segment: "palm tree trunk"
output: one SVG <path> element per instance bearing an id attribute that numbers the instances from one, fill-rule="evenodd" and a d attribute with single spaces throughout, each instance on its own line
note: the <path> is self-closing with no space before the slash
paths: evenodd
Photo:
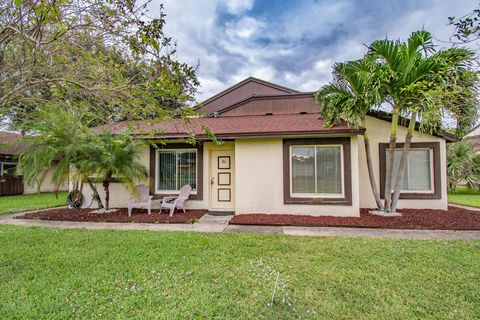
<path id="1" fill-rule="evenodd" d="M 109 184 L 110 184 L 109 180 L 105 180 L 104 182 L 103 180 L 103 185 L 105 192 L 105 196 L 106 210 L 109 210 Z"/>
<path id="2" fill-rule="evenodd" d="M 384 209 L 380 196 L 376 181 L 375 176 L 373 169 L 372 159 L 371 154 L 370 143 L 369 138 L 368 131 L 365 131 L 364 136 L 364 145 L 366 154 L 367 166 L 369 177 L 371 187 L 378 210 L 383 211 Z M 365 129 L 366 127 L 366 118 L 362 116 L 361 122 L 362 120 L 362 125 Z"/>
<path id="3" fill-rule="evenodd" d="M 93 199 L 97 202 L 98 206 L 98 209 L 103 209 L 104 207 L 102 203 L 101 199 L 95 186 L 87 177 L 87 182 L 91 189 L 92 189 L 93 195 Z"/>
<path id="4" fill-rule="evenodd" d="M 110 180 L 112 176 L 111 172 L 110 174 L 107 175 L 106 180 L 103 181 L 103 185 L 105 192 L 105 196 L 106 210 L 109 210 L 109 198 L 110 198 L 109 194 L 109 190 Z"/>
<path id="5" fill-rule="evenodd" d="M 395 108 L 393 111 L 391 129 L 391 133 L 390 137 L 388 155 L 386 164 L 385 183 L 385 204 L 384 209 L 386 212 L 390 212 L 391 208 L 392 184 L 392 180 L 393 166 L 395 153 L 397 134 L 398 128 L 399 114 L 399 110 Z"/>
<path id="6" fill-rule="evenodd" d="M 401 189 L 403 183 L 406 165 L 407 161 L 413 133 L 415 129 L 416 119 L 416 112 L 413 112 L 410 121 L 407 131 L 401 157 L 397 174 L 395 186 L 392 201 L 391 212 L 395 212 L 397 207 L 398 201 L 400 195 Z"/>

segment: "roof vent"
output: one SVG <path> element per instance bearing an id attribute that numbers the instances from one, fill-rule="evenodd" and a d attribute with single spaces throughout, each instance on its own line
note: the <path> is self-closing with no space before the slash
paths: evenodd
<path id="1" fill-rule="evenodd" d="M 218 118 L 219 117 L 219 113 L 217 112 L 213 112 L 213 116 L 214 118 Z"/>
<path id="2" fill-rule="evenodd" d="M 307 114 L 307 112 L 306 111 L 303 111 L 299 112 L 299 114 Z"/>
<path id="3" fill-rule="evenodd" d="M 271 116 L 274 114 L 270 112 L 269 112 L 264 114 L 267 116 Z"/>

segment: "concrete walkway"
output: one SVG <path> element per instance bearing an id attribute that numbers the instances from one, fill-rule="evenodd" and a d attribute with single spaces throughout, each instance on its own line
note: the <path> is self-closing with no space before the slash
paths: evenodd
<path id="1" fill-rule="evenodd" d="M 469 206 L 456 204 L 450 203 L 447 205 L 460 208 L 469 210 L 474 211 L 480 211 L 480 208 L 473 207 Z"/>
<path id="2" fill-rule="evenodd" d="M 224 232 L 241 233 L 257 233 L 280 234 L 296 236 L 309 236 L 322 237 L 329 236 L 352 237 L 383 238 L 412 239 L 432 239 L 455 240 L 480 240 L 480 231 L 463 231 L 441 230 L 422 230 L 400 229 L 357 228 L 343 227 L 303 227 L 281 226 L 261 226 L 229 225 Z"/>
<path id="3" fill-rule="evenodd" d="M 202 217 L 197 224 L 163 224 L 141 223 L 123 223 L 101 222 L 84 222 L 62 221 L 32 220 L 34 219 L 16 219 L 13 217 L 25 214 L 25 212 L 8 215 L 0 215 L 0 224 L 16 225 L 20 226 L 39 227 L 75 228 L 98 230 L 142 230 L 165 231 L 182 231 L 205 232 L 223 232 L 226 228 L 232 216 L 215 216 L 207 214 Z"/>
<path id="4" fill-rule="evenodd" d="M 412 239 L 431 239 L 454 240 L 480 240 L 480 231 L 423 230 L 356 228 L 318 227 L 264 226 L 227 225 L 233 215 L 223 215 L 207 214 L 200 219 L 198 223 L 194 224 L 161 224 L 139 223 L 122 223 L 88 222 L 50 221 L 42 220 L 20 219 L 14 219 L 15 216 L 22 215 L 25 213 L 18 213 L 9 215 L 0 215 L 0 224 L 16 225 L 20 226 L 39 227 L 74 228 L 98 230 L 141 230 L 164 231 L 180 231 L 203 232 L 220 233 L 218 232 L 241 233 L 279 234 L 295 236 L 309 236 L 322 237 L 329 236 L 352 237 L 385 238 Z"/>

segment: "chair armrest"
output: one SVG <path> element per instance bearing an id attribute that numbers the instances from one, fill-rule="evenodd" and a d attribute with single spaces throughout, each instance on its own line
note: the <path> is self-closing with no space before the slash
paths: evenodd
<path id="1" fill-rule="evenodd" d="M 177 199 L 177 197 L 165 197 L 162 199 L 162 203 L 170 201 Z"/>
<path id="2" fill-rule="evenodd" d="M 151 194 L 150 196 L 148 196 L 147 202 L 150 206 L 151 205 L 153 198 L 153 197 Z"/>

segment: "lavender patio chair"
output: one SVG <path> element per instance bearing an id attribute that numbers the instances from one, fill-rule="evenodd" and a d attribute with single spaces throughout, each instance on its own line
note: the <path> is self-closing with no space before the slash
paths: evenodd
<path id="1" fill-rule="evenodd" d="M 164 208 L 165 209 L 169 210 L 169 216 L 172 217 L 175 210 L 176 209 L 182 209 L 185 214 L 186 211 L 185 206 L 185 202 L 187 201 L 192 190 L 191 186 L 187 185 L 185 185 L 180 189 L 180 193 L 178 197 L 164 197 L 160 208 L 160 214 Z"/>
<path id="2" fill-rule="evenodd" d="M 153 196 L 149 195 L 149 191 L 148 187 L 142 184 L 141 184 L 136 187 L 140 196 L 140 199 L 132 197 L 130 202 L 128 206 L 128 215 L 130 218 L 132 209 L 135 208 L 147 209 L 149 216 L 151 213 L 151 208 L 152 200 Z"/>

